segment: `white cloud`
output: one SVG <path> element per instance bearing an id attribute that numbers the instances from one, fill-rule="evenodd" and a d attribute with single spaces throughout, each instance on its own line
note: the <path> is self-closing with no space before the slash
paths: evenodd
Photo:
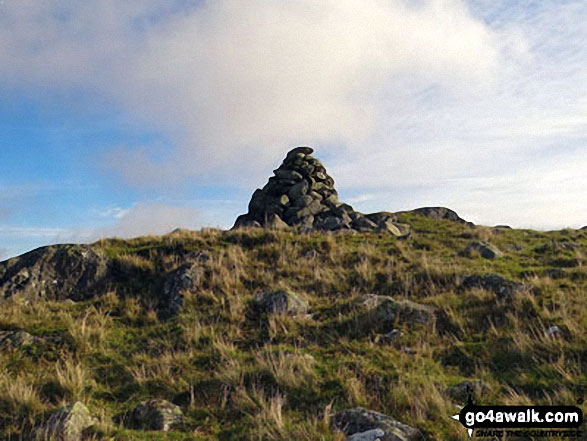
<path id="1" fill-rule="evenodd" d="M 5 42 L 0 53 L 0 62 L 8 67 L 1 75 L 12 83 L 48 87 L 90 86 L 104 91 L 138 118 L 165 132 L 178 146 L 179 151 L 167 153 L 168 162 L 151 161 L 149 149 L 115 151 L 108 158 L 110 167 L 117 168 L 132 182 L 144 183 L 188 175 L 223 178 L 241 168 L 242 160 L 265 167 L 281 156 L 287 146 L 298 143 L 339 141 L 351 148 L 368 139 L 381 124 L 391 83 L 401 82 L 405 87 L 433 83 L 455 91 L 467 83 L 476 86 L 491 82 L 498 66 L 498 43 L 492 31 L 480 21 L 472 19 L 461 1 L 432 0 L 415 5 L 399 0 L 351 0 L 299 1 L 252 0 L 245 4 L 233 0 L 206 2 L 182 15 L 171 15 L 157 24 L 138 29 L 134 23 L 154 12 L 156 2 L 119 2 L 100 0 L 85 4 L 66 0 L 45 2 L 7 1 L 0 39 Z"/>
<path id="2" fill-rule="evenodd" d="M 202 227 L 202 218 L 199 210 L 192 207 L 173 205 L 162 202 L 143 201 L 124 209 L 118 207 L 108 210 L 111 215 L 113 214 L 114 222 L 100 227 L 70 230 L 61 235 L 60 241 L 94 241 L 100 238 L 109 237 L 130 238 L 145 235 L 159 235 L 168 233 L 177 228 L 198 229 Z"/>
<path id="3" fill-rule="evenodd" d="M 99 219 L 88 219 L 88 225 L 100 225 L 100 226 L 73 228 L 54 228 L 28 227 L 4 225 L 0 227 L 0 241 L 3 245 L 0 249 L 0 261 L 7 258 L 21 254 L 39 246 L 61 243 L 90 243 L 105 237 L 129 238 L 147 235 L 159 235 L 168 233 L 177 228 L 199 229 L 205 224 L 199 210 L 191 206 L 173 204 L 157 201 L 142 201 L 127 208 L 113 207 L 100 211 L 96 215 Z M 104 213 L 112 220 L 104 225 Z"/>
<path id="4" fill-rule="evenodd" d="M 325 0 L 321 1 L 225 0 L 202 2 L 140 0 L 78 2 L 71 0 L 9 0 L 0 7 L 0 81 L 7 87 L 23 87 L 39 95 L 81 88 L 125 110 L 134 120 L 166 136 L 171 146 L 166 150 L 148 145 L 132 151 L 124 146 L 105 155 L 102 163 L 135 185 L 158 185 L 190 179 L 211 184 L 252 185 L 283 157 L 285 149 L 297 144 L 314 144 L 344 192 L 372 193 L 373 188 L 388 196 L 379 201 L 356 200 L 379 209 L 401 209 L 403 204 L 451 202 L 486 224 L 507 212 L 511 222 L 536 226 L 580 224 L 587 202 L 577 167 L 586 163 L 587 121 L 587 27 L 587 5 L 584 0 L 527 2 L 506 0 L 461 1 L 457 0 Z M 530 178 L 543 184 L 527 185 Z M 559 179 L 560 173 L 576 179 Z"/>

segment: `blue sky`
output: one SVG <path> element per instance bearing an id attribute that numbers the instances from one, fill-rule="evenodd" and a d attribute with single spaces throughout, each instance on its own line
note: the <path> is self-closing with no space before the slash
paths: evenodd
<path id="1" fill-rule="evenodd" d="M 290 147 L 311 144 L 334 178 L 342 198 L 362 211 L 399 210 L 428 205 L 446 205 L 474 222 L 551 229 L 587 225 L 587 2 L 581 1 L 456 0 L 291 0 L 210 1 L 98 0 L 83 3 L 72 0 L 4 0 L 0 2 L 0 258 L 11 256 L 44 244 L 163 233 L 177 227 L 230 226 L 237 214 L 244 212 L 251 192 L 265 181 Z"/>

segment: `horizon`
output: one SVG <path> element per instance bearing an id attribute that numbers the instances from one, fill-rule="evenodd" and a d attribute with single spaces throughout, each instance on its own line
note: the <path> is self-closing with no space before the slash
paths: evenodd
<path id="1" fill-rule="evenodd" d="M 262 186 L 292 147 L 309 144 L 335 181 L 340 199 L 362 212 L 409 210 L 425 206 L 446 206 L 476 224 L 550 230 L 587 226 L 587 10 L 585 1 L 545 1 L 529 5 L 523 1 L 367 0 L 292 1 L 253 0 L 244 8 L 234 1 L 173 0 L 162 6 L 155 0 L 75 2 L 71 0 L 5 0 L 0 2 L 0 168 L 0 261 L 47 244 L 166 233 L 176 228 L 230 227 L 238 215 L 244 213 L 254 189 Z"/>

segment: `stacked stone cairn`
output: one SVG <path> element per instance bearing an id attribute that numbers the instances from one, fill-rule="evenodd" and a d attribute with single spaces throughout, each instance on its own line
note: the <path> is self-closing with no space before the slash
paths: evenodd
<path id="1" fill-rule="evenodd" d="M 297 147 L 290 151 L 280 166 L 262 189 L 257 189 L 253 194 L 248 207 L 248 213 L 237 217 L 234 227 L 251 227 L 284 228 L 298 225 L 303 231 L 320 231 L 353 230 L 362 232 L 371 231 L 386 231 L 402 237 L 410 233 L 407 226 L 395 222 L 396 218 L 394 214 L 385 212 L 365 215 L 354 210 L 352 206 L 339 202 L 333 179 L 329 176 L 321 162 L 312 156 L 313 149 L 309 147 Z"/>

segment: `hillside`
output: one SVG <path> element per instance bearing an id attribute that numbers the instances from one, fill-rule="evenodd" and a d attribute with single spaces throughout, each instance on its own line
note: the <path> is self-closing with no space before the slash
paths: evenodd
<path id="1" fill-rule="evenodd" d="M 476 400 L 481 403 L 540 403 L 575 404 L 585 395 L 587 347 L 587 273 L 585 267 L 587 232 L 579 230 L 548 232 L 478 227 L 408 213 L 399 217 L 412 228 L 412 235 L 404 240 L 384 233 L 305 233 L 254 228 L 226 231 L 179 232 L 161 237 L 101 241 L 88 247 L 108 262 L 111 273 L 98 295 L 77 301 L 4 299 L 0 313 L 0 367 L 0 431 L 3 439 L 29 439 L 27 434 L 62 405 L 82 400 L 98 420 L 87 439 L 266 440 L 344 440 L 331 426 L 328 416 L 339 410 L 360 406 L 379 411 L 422 431 L 426 439 L 467 439 L 463 428 L 447 419 L 463 401 L 450 388 L 465 381 L 479 381 Z M 129 414 L 140 401 L 159 398 L 178 404 L 185 417 L 167 433 L 127 429 Z M 390 322 L 364 304 L 368 293 L 435 307 L 434 319 L 417 320 L 406 314 Z M 308 303 L 307 312 L 287 314 L 261 312 L 256 306 L 255 295 L 282 289 L 292 291 Z M 175 313 L 163 313 L 165 276 L 189 261 L 193 283 Z M 518 285 L 504 294 L 488 285 L 464 286 L 464 276 L 495 274 Z M 460 253 L 475 239 L 490 243 L 504 254 L 493 259 Z M 395 338 L 386 333 L 398 328 Z"/>
<path id="2" fill-rule="evenodd" d="M 547 232 L 472 225 L 447 208 L 429 207 L 408 212 L 361 214 L 339 200 L 333 181 L 308 147 L 293 149 L 265 187 L 254 192 L 247 214 L 239 217 L 233 230 L 175 231 L 165 236 L 102 240 L 91 245 L 60 245 L 43 247 L 0 264 L 0 440 L 83 440 L 371 441 L 466 440 L 468 434 L 458 422 L 451 420 L 472 393 L 477 404 L 537 404 L 580 405 L 585 413 L 587 385 L 587 230 L 567 230 Z"/>

